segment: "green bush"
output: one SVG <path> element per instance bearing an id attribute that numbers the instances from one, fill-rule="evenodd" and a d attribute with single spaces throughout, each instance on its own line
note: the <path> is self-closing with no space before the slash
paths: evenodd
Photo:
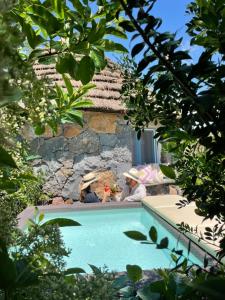
<path id="1" fill-rule="evenodd" d="M 16 203 L 17 207 L 17 214 L 19 213 L 28 206 L 32 206 L 43 205 L 47 203 L 50 199 L 51 194 L 47 194 L 43 192 L 42 188 L 45 180 L 44 181 L 44 176 L 41 174 L 34 175 L 33 171 L 31 166 L 26 165 L 22 165 L 20 169 L 21 174 L 23 175 L 19 175 L 19 189 L 15 192 L 8 195 L 9 199 L 10 199 Z"/>
<path id="2" fill-rule="evenodd" d="M 102 300 L 111 300 L 115 299 L 117 291 L 112 285 L 113 280 L 115 279 L 115 275 L 113 273 L 109 273 L 106 268 L 101 269 L 95 268 L 93 267 L 94 274 L 90 275 L 76 275 L 74 278 L 74 299 L 79 300 L 97 300 L 95 299 Z"/>

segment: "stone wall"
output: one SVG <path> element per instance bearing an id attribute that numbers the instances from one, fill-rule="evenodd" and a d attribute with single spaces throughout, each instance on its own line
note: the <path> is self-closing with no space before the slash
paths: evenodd
<path id="1" fill-rule="evenodd" d="M 102 168 L 106 168 L 113 171 L 116 174 L 119 185 L 124 179 L 122 173 L 131 167 L 132 161 L 131 146 L 132 148 L 131 130 L 124 120 L 122 115 L 112 113 L 84 112 L 84 128 L 76 125 L 67 124 L 60 128 L 57 136 L 53 137 L 50 131 L 47 131 L 44 136 L 38 137 L 33 137 L 28 131 L 25 135 L 31 139 L 31 146 L 32 152 L 41 156 L 42 158 L 34 161 L 34 167 L 36 171 L 42 170 L 46 176 L 46 182 L 44 189 L 54 194 L 54 196 L 61 196 L 74 199 L 78 199 L 78 188 L 82 175 L 94 170 Z"/>

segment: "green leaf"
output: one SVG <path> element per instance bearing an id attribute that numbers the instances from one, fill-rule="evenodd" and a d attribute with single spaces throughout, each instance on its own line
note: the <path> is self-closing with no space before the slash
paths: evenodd
<path id="1" fill-rule="evenodd" d="M 169 32 L 165 32 L 163 33 L 158 33 L 160 34 L 156 36 L 155 39 L 155 43 L 161 43 L 169 39 L 173 38 L 173 35 Z"/>
<path id="2" fill-rule="evenodd" d="M 81 90 L 82 94 L 83 96 L 86 92 L 87 94 L 87 91 L 91 89 L 96 87 L 97 86 L 93 83 L 90 83 L 89 81 L 89 83 L 79 88 L 79 94 Z"/>
<path id="3" fill-rule="evenodd" d="M 82 268 L 77 268 L 79 267 L 75 268 L 70 268 L 65 271 L 64 270 L 64 275 L 69 275 L 73 274 L 86 273 Z"/>
<path id="4" fill-rule="evenodd" d="M 145 235 L 138 231 L 127 231 L 123 233 L 128 237 L 137 241 L 142 241 L 147 240 L 147 237 Z"/>
<path id="5" fill-rule="evenodd" d="M 62 122 L 65 123 L 69 122 L 72 123 L 78 123 L 82 128 L 83 126 L 83 115 L 81 111 L 72 109 L 68 109 L 70 110 L 65 111 L 62 117 Z"/>
<path id="6" fill-rule="evenodd" d="M 169 57 L 173 60 L 179 60 L 179 61 L 181 60 L 192 59 L 192 58 L 187 52 L 183 51 L 178 51 L 174 53 Z"/>
<path id="7" fill-rule="evenodd" d="M 154 243 L 158 242 L 157 241 L 158 236 L 157 235 L 157 231 L 155 227 L 153 225 L 150 229 L 149 234 L 149 236 Z"/>
<path id="8" fill-rule="evenodd" d="M 133 281 L 135 283 L 141 279 L 142 277 L 142 269 L 137 265 L 127 265 L 126 268 L 129 279 Z"/>
<path id="9" fill-rule="evenodd" d="M 155 56 L 153 55 L 149 56 L 144 57 L 140 62 L 139 62 L 137 70 L 138 73 L 143 71 L 149 64 L 155 60 Z"/>
<path id="10" fill-rule="evenodd" d="M 131 42 L 136 39 L 136 38 L 140 36 L 140 33 L 137 33 L 133 34 L 133 35 L 131 39 Z"/>
<path id="11" fill-rule="evenodd" d="M 56 69 L 59 73 L 63 74 L 64 73 L 69 73 L 73 79 L 74 78 L 75 80 L 79 80 L 78 68 L 78 64 L 75 60 L 71 54 L 67 54 L 62 57 L 59 57 L 57 62 L 56 65 Z"/>
<path id="12" fill-rule="evenodd" d="M 26 35 L 28 42 L 31 48 L 33 48 L 33 49 L 38 45 L 44 42 L 44 40 L 40 35 L 36 35 L 36 33 L 32 27 L 31 25 L 24 23 L 22 27 L 23 30 Z"/>
<path id="13" fill-rule="evenodd" d="M 55 99 L 58 107 L 59 109 L 63 104 L 64 98 L 64 94 L 62 88 L 56 84 L 55 84 L 57 96 Z"/>
<path id="14" fill-rule="evenodd" d="M 134 57 L 144 49 L 145 45 L 145 43 L 143 42 L 136 44 L 133 48 L 131 52 L 131 56 Z"/>
<path id="15" fill-rule="evenodd" d="M 126 286 L 129 279 L 128 279 L 127 275 L 122 275 L 118 277 L 113 281 L 112 286 L 114 288 L 118 290 Z"/>
<path id="16" fill-rule="evenodd" d="M 171 253 L 170 255 L 173 261 L 173 262 L 177 263 L 178 259 L 178 258 L 175 254 Z"/>
<path id="17" fill-rule="evenodd" d="M 93 106 L 93 102 L 90 100 L 91 101 L 87 100 L 82 100 L 75 102 L 71 105 L 72 107 L 77 109 L 80 108 L 78 109 L 91 107 Z"/>
<path id="18" fill-rule="evenodd" d="M 3 148 L 0 145 L 0 166 L 5 166 L 15 168 L 17 168 L 17 166 L 14 160 L 10 154 Z"/>
<path id="19" fill-rule="evenodd" d="M 100 71 L 105 68 L 105 67 L 107 64 L 107 62 L 104 55 L 104 51 L 100 49 L 92 49 L 90 52 L 90 56 L 93 60 L 96 68 L 96 70 Z"/>
<path id="20" fill-rule="evenodd" d="M 156 293 L 151 291 L 151 285 L 147 285 L 140 289 L 138 289 L 137 294 L 140 298 L 140 299 L 145 300 L 150 300 L 148 299 L 155 300 L 160 300 L 161 298 L 161 297 L 160 293 Z"/>
<path id="21" fill-rule="evenodd" d="M 41 227 L 44 227 L 50 225 L 58 225 L 59 227 L 74 226 L 81 226 L 81 224 L 76 221 L 72 220 L 73 219 L 61 218 L 56 218 L 51 220 L 50 220 L 41 225 Z"/>
<path id="22" fill-rule="evenodd" d="M 169 241 L 167 237 L 163 238 L 160 242 L 160 244 L 157 244 L 157 249 L 164 249 L 168 247 Z"/>
<path id="23" fill-rule="evenodd" d="M 89 83 L 92 79 L 94 75 L 95 70 L 95 66 L 94 62 L 91 57 L 87 56 L 84 56 L 79 63 L 77 73 L 79 74 L 79 78 L 83 84 L 85 84 Z"/>
<path id="24" fill-rule="evenodd" d="M 40 213 L 38 220 L 40 223 L 44 218 L 44 213 Z"/>
<path id="25" fill-rule="evenodd" d="M 101 22 L 96 26 L 98 27 L 92 28 L 92 29 L 88 35 L 88 37 L 87 38 L 89 43 L 94 43 L 98 41 L 103 38 L 103 37 L 105 34 L 105 22 Z"/>
<path id="26" fill-rule="evenodd" d="M 74 91 L 73 86 L 69 78 L 69 77 L 64 74 L 62 74 L 63 79 L 67 89 L 69 96 L 73 95 L 73 89 Z"/>
<path id="27" fill-rule="evenodd" d="M 73 6 L 76 10 L 78 12 L 82 14 L 86 13 L 85 12 L 85 8 L 79 0 L 71 0 L 71 2 L 73 5 Z"/>
<path id="28" fill-rule="evenodd" d="M 47 31 L 48 34 L 54 34 L 58 31 L 59 31 L 62 25 L 58 19 L 52 14 L 51 14 L 49 10 L 44 7 L 43 5 L 38 5 L 34 4 L 31 6 L 29 6 L 28 10 L 28 14 L 31 18 L 34 23 L 38 25 L 42 28 Z"/>
<path id="29" fill-rule="evenodd" d="M 52 3 L 53 1 L 53 6 L 59 17 L 62 19 L 64 18 L 64 12 L 63 1 L 61 0 L 53 0 Z"/>
<path id="30" fill-rule="evenodd" d="M 106 51 L 111 52 L 127 53 L 128 51 L 124 46 L 118 43 L 112 42 L 114 41 L 107 40 L 103 40 L 101 44 L 102 45 L 97 47 L 101 48 Z"/>
<path id="31" fill-rule="evenodd" d="M 131 32 L 135 31 L 135 27 L 133 26 L 132 22 L 131 22 L 127 20 L 120 22 L 119 25 L 121 27 L 125 30 L 129 32 Z"/>
<path id="32" fill-rule="evenodd" d="M 120 29 L 113 27 L 107 27 L 106 30 L 106 32 L 104 32 L 108 35 L 113 35 L 120 38 L 125 39 L 127 39 L 127 35 Z"/>
<path id="33" fill-rule="evenodd" d="M 160 164 L 160 169 L 165 176 L 172 179 L 176 179 L 176 175 L 175 172 L 172 167 Z"/>
<path id="34" fill-rule="evenodd" d="M 82 86 L 75 90 L 72 98 L 73 101 L 78 100 L 84 95 L 91 89 L 95 87 L 96 87 L 96 85 L 92 83 L 88 83 L 88 84 Z"/>
<path id="35" fill-rule="evenodd" d="M 83 55 L 81 56 L 85 55 L 89 55 L 90 51 L 90 43 L 87 42 L 89 41 L 83 41 L 73 44 L 72 43 L 70 48 L 73 53 L 77 53 Z"/>
<path id="36" fill-rule="evenodd" d="M 90 266 L 92 270 L 95 275 L 101 274 L 101 269 L 91 264 L 88 265 Z"/>

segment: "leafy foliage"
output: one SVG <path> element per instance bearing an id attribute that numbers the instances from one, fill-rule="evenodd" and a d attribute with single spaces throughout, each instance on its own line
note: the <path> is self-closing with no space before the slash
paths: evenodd
<path id="1" fill-rule="evenodd" d="M 80 80 L 83 84 L 87 84 L 92 78 L 95 72 L 99 71 L 105 67 L 106 63 L 104 56 L 104 51 L 127 51 L 123 46 L 107 39 L 107 35 L 113 35 L 125 38 L 127 37 L 114 21 L 114 17 L 119 3 L 116 3 L 109 8 L 103 9 L 102 5 L 94 1 L 98 9 L 94 12 L 88 2 L 74 1 L 61 1 L 60 6 L 58 1 L 34 1 L 19 1 L 18 6 L 13 9 L 13 14 L 16 20 L 18 21 L 31 49 L 27 55 L 27 60 L 37 59 L 42 63 L 48 63 L 50 58 L 54 62 L 59 73 L 68 73 L 73 79 Z M 83 57 L 79 57 L 82 53 Z"/>
<path id="2" fill-rule="evenodd" d="M 216 0 L 192 1 L 188 6 L 187 11 L 190 15 L 190 21 L 186 24 L 188 33 L 191 39 L 191 45 L 198 47 L 201 53 L 197 61 L 193 61 L 190 52 L 181 50 L 182 38 L 177 38 L 176 34 L 160 31 L 161 20 L 152 15 L 152 9 L 156 1 L 133 1 L 129 4 L 122 0 L 120 2 L 130 20 L 130 24 L 133 28 L 132 33 L 133 46 L 130 54 L 138 59 L 134 62 L 127 58 L 123 64 L 125 77 L 123 91 L 125 102 L 130 109 L 125 118 L 135 129 L 140 137 L 142 130 L 151 123 L 158 125 L 155 137 L 159 142 L 164 143 L 173 155 L 174 162 L 173 166 L 174 170 L 166 166 L 160 166 L 169 177 L 173 178 L 182 189 L 189 202 L 195 201 L 197 208 L 196 212 L 200 215 L 211 219 L 217 216 L 223 223 L 225 218 L 224 203 L 225 184 L 223 176 L 224 172 L 225 126 L 224 113 L 225 109 L 224 94 L 224 31 L 221 26 L 224 22 L 224 1 Z"/>
<path id="3" fill-rule="evenodd" d="M 158 233 L 156 228 L 152 226 L 149 231 L 150 242 L 148 240 L 149 245 L 155 245 L 157 249 L 166 249 L 170 251 L 170 255 L 175 267 L 169 270 L 165 269 L 159 269 L 157 272 L 160 278 L 150 282 L 146 281 L 143 275 L 144 273 L 140 267 L 135 265 L 127 265 L 127 275 L 123 275 L 119 277 L 114 281 L 114 285 L 118 288 L 123 299 L 179 299 L 191 299 L 189 298 L 197 299 L 200 297 L 203 299 L 223 299 L 224 285 L 224 268 L 219 265 L 210 266 L 207 258 L 205 258 L 203 267 L 190 264 L 187 257 L 183 256 L 183 250 L 169 248 L 169 242 L 167 237 L 163 238 L 158 243 L 157 238 Z M 136 240 L 135 236 L 133 237 L 129 237 Z M 143 233 L 139 233 L 140 236 Z M 209 232 L 213 231 L 207 230 Z"/>
<path id="4" fill-rule="evenodd" d="M 32 221 L 26 231 L 22 232 L 16 228 L 17 223 L 15 217 L 17 213 L 16 202 L 11 202 L 12 204 L 6 208 L 6 201 L 1 201 L 0 219 L 3 221 L 4 226 L 8 226 L 8 233 L 5 229 L 1 228 L 0 255 L 1 266 L 0 277 L 0 287 L 1 291 L 4 291 L 6 299 L 17 299 L 17 297 L 22 297 L 29 293 L 29 287 L 37 285 L 41 280 L 42 277 L 51 274 L 60 275 L 64 267 L 63 256 L 68 255 L 68 252 L 63 244 L 59 230 L 57 226 L 47 225 L 43 227 L 38 226 L 44 217 L 41 215 L 36 215 L 37 219 L 37 222 Z"/>
<path id="5" fill-rule="evenodd" d="M 87 299 L 87 300 L 96 299 L 102 300 L 107 299 L 112 300 L 118 298 L 116 297 L 117 293 L 117 288 L 113 287 L 112 283 L 116 276 L 112 273 L 108 272 L 106 268 L 101 269 L 97 268 L 96 268 L 93 273 L 93 274 L 89 276 L 77 275 L 69 280 L 73 283 L 74 295 L 74 299 L 80 300 Z"/>

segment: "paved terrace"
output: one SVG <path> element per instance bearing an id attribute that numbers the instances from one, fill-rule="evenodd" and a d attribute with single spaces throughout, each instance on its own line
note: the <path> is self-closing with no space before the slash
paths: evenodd
<path id="1" fill-rule="evenodd" d="M 185 198 L 181 196 L 177 195 L 158 195 L 156 196 L 147 196 L 142 202 L 154 212 L 168 223 L 172 225 L 173 227 L 178 228 L 177 224 L 183 222 L 194 228 L 197 226 L 198 233 L 204 233 L 206 227 L 212 227 L 216 224 L 216 220 L 209 220 L 203 221 L 204 218 L 199 216 L 195 213 L 196 206 L 194 202 L 184 207 L 179 209 L 176 203 Z M 212 245 L 207 244 L 202 241 L 199 242 L 197 238 L 191 234 L 185 234 L 193 241 L 212 255 L 215 256 L 216 254 L 217 247 Z"/>

